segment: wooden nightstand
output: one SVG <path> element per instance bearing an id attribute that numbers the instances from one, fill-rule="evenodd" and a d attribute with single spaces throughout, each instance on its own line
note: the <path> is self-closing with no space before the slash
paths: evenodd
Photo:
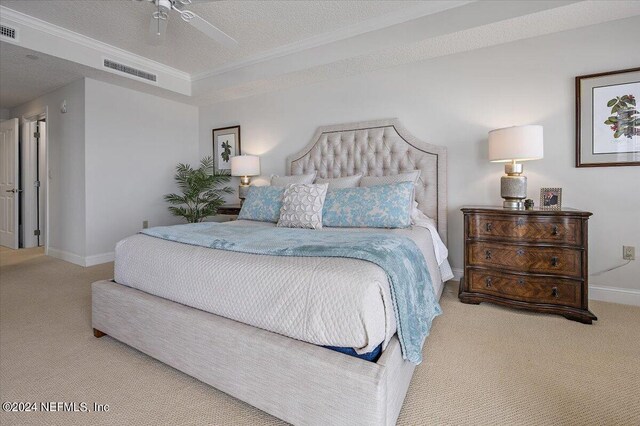
<path id="1" fill-rule="evenodd" d="M 224 205 L 218 208 L 218 214 L 225 215 L 232 215 L 236 216 L 239 215 L 241 209 L 241 205 Z"/>
<path id="2" fill-rule="evenodd" d="M 569 319 L 589 324 L 598 318 L 588 310 L 588 220 L 592 213 L 570 209 L 557 211 L 541 210 L 507 210 L 500 207 L 463 207 L 465 248 L 464 261 L 464 276 L 460 281 L 459 298 L 464 303 L 478 304 L 482 302 L 490 302 L 516 308 L 562 315 Z"/>

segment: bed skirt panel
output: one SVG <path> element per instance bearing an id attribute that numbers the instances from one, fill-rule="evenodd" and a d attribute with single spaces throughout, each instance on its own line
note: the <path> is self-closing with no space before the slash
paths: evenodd
<path id="1" fill-rule="evenodd" d="M 92 319 L 93 327 L 185 373 L 283 420 L 298 425 L 335 424 L 390 425 L 395 424 L 404 400 L 415 366 L 402 360 L 399 342 L 395 335 L 376 363 L 366 361 L 231 320 L 177 303 L 110 281 L 99 281 L 92 284 Z"/>

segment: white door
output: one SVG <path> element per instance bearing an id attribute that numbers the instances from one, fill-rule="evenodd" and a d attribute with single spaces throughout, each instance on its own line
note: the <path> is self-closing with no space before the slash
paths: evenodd
<path id="1" fill-rule="evenodd" d="M 18 119 L 14 118 L 0 123 L 0 245 L 14 249 L 17 249 L 19 244 L 18 221 L 19 195 L 18 178 L 19 169 L 18 164 Z"/>

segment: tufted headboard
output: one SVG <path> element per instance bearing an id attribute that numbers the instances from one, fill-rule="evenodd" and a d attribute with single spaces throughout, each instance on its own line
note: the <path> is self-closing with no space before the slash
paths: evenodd
<path id="1" fill-rule="evenodd" d="M 429 144 L 417 139 L 404 128 L 396 118 L 372 121 L 319 127 L 308 145 L 298 152 L 287 158 L 287 171 L 292 175 L 311 173 L 317 171 L 318 176 L 324 178 L 343 177 L 361 173 L 366 176 L 376 176 L 393 175 L 418 169 L 422 172 L 416 187 L 416 199 L 419 209 L 437 222 L 438 230 L 443 241 L 447 244 L 447 186 L 446 182 L 447 154 L 445 147 Z"/>

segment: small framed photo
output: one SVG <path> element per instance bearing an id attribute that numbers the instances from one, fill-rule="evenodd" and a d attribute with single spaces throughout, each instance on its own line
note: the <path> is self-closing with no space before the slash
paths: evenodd
<path id="1" fill-rule="evenodd" d="M 640 107 L 640 68 L 634 68 L 576 77 L 576 167 L 640 166 Z"/>
<path id="2" fill-rule="evenodd" d="M 241 155 L 241 140 L 240 125 L 222 128 L 213 129 L 212 133 L 213 141 L 213 147 L 214 169 L 216 173 L 221 172 L 231 172 L 231 164 L 230 159 L 235 156 Z"/>
<path id="3" fill-rule="evenodd" d="M 562 188 L 541 188 L 540 193 L 540 208 L 544 210 L 560 210 L 562 201 Z"/>

